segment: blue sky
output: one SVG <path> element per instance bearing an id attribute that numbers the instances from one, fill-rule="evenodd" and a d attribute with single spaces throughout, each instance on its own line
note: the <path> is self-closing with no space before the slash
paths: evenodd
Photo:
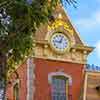
<path id="1" fill-rule="evenodd" d="M 66 8 L 67 12 L 70 18 L 76 29 L 80 34 L 81 38 L 84 42 L 84 43 L 90 45 L 88 46 L 92 46 L 96 48 L 94 50 L 88 57 L 88 63 L 91 64 L 99 65 L 100 67 L 100 0 L 78 0 L 77 3 L 78 1 L 77 6 L 78 6 L 77 9 L 73 8 L 72 6 L 68 6 L 67 4 Z"/>

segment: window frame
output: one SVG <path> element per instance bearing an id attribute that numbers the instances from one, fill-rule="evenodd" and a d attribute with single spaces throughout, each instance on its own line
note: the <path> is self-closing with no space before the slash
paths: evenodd
<path id="1" fill-rule="evenodd" d="M 19 98 L 20 86 L 20 82 L 18 78 L 13 84 L 13 96 L 14 100 L 19 100 L 20 96 Z M 15 87 L 17 84 L 17 94 L 15 88 Z M 16 97 L 16 93 L 17 95 L 19 97 Z M 16 99 L 17 98 L 19 99 Z"/>
<path id="2" fill-rule="evenodd" d="M 69 87 L 72 86 L 72 80 L 71 76 L 68 75 L 63 72 L 51 72 L 53 73 L 49 73 L 48 76 L 48 81 L 51 87 L 52 83 L 52 78 L 55 77 L 63 77 L 66 81 L 66 88 L 65 86 L 66 90 L 66 100 L 68 100 L 69 92 Z"/>

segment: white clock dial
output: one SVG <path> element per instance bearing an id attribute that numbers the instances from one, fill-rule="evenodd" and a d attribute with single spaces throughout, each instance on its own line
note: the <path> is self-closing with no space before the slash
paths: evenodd
<path id="1" fill-rule="evenodd" d="M 55 49 L 59 51 L 65 51 L 68 46 L 69 42 L 68 44 L 68 38 L 66 37 L 67 36 L 62 33 L 55 33 L 51 38 L 51 43 L 54 48 Z"/>

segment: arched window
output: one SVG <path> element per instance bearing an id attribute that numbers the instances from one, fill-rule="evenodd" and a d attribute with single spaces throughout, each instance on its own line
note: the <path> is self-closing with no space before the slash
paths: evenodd
<path id="1" fill-rule="evenodd" d="M 14 100 L 19 100 L 19 83 L 15 83 L 14 87 L 13 88 L 13 92 Z"/>
<path id="2" fill-rule="evenodd" d="M 57 72 L 49 74 L 49 76 L 48 76 L 51 88 L 51 92 L 52 100 L 68 100 L 68 95 L 69 85 L 73 84 L 72 83 L 72 81 L 71 77 L 61 72 Z"/>

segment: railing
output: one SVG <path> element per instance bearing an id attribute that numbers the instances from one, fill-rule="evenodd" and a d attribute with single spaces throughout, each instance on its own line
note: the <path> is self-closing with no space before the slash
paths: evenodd
<path id="1" fill-rule="evenodd" d="M 93 64 L 92 65 L 88 64 L 86 64 L 86 69 L 84 70 L 94 72 L 100 72 L 100 66 L 97 66 Z"/>

